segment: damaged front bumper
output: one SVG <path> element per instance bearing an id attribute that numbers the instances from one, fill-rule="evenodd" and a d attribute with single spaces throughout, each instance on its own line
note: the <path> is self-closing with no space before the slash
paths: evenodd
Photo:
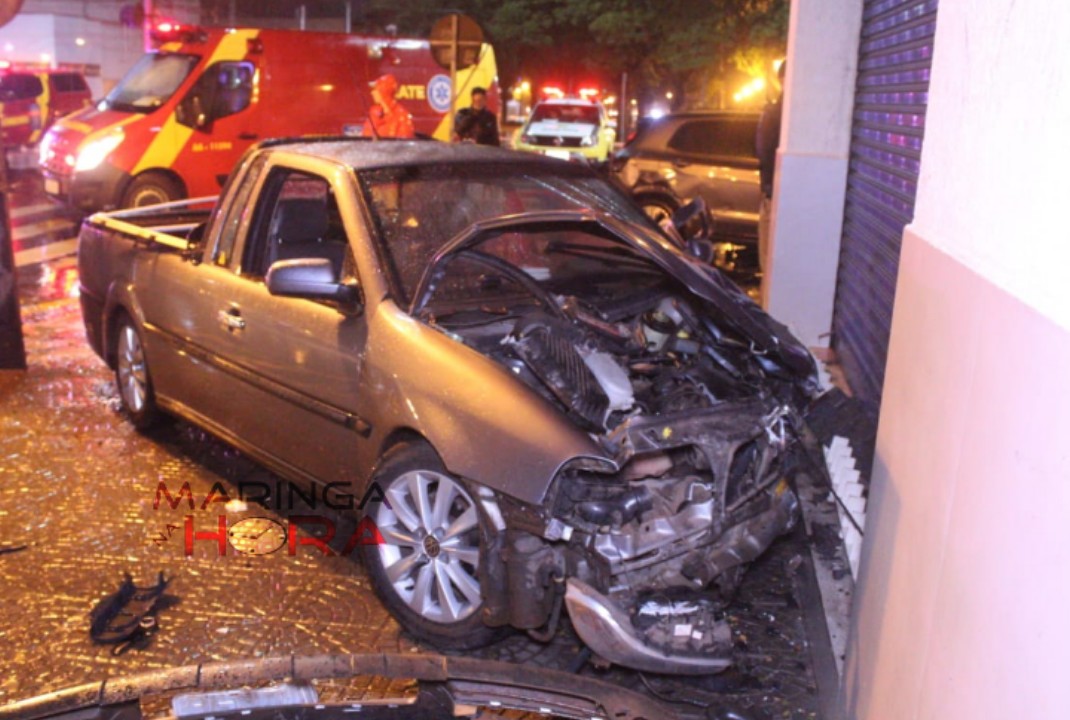
<path id="1" fill-rule="evenodd" d="M 697 593 L 671 601 L 638 598 L 628 609 L 583 581 L 573 577 L 566 583 L 565 604 L 577 635 L 599 656 L 618 665 L 647 672 L 699 675 L 721 672 L 731 664 L 732 641 L 730 628 L 721 617 L 715 604 Z M 798 501 L 794 493 L 782 482 L 775 491 L 775 498 L 768 509 L 729 529 L 709 551 L 709 563 L 714 567 L 728 563 L 739 565 L 756 559 L 780 535 L 792 527 L 798 514 Z"/>

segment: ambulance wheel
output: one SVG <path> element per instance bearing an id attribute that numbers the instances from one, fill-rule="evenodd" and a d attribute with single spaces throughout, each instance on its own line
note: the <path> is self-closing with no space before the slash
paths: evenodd
<path id="1" fill-rule="evenodd" d="M 122 203 L 122 208 L 132 208 L 158 204 L 182 199 L 186 196 L 184 190 L 179 182 L 165 175 L 158 173 L 145 173 L 135 178 L 124 193 Z"/>

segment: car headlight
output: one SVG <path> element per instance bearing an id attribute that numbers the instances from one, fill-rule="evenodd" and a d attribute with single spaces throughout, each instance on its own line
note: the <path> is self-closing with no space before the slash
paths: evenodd
<path id="1" fill-rule="evenodd" d="M 96 169 L 123 140 L 123 135 L 121 131 L 111 133 L 88 142 L 81 146 L 77 154 L 74 167 L 76 171 L 86 171 Z"/>
<path id="2" fill-rule="evenodd" d="M 599 137 L 599 130 L 597 127 L 592 130 L 590 134 L 581 141 L 581 146 L 586 147 L 592 147 L 597 145 Z"/>
<path id="3" fill-rule="evenodd" d="M 39 159 L 39 164 L 44 167 L 54 154 L 52 147 L 55 137 L 54 133 L 50 132 L 46 132 L 40 141 L 38 147 Z"/>

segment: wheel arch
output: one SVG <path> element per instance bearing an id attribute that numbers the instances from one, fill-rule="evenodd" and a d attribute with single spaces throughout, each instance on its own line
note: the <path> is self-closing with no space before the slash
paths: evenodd
<path id="1" fill-rule="evenodd" d="M 137 324 L 143 325 L 144 316 L 129 284 L 116 281 L 109 287 L 106 299 L 103 315 L 104 325 L 102 335 L 104 342 L 103 352 L 105 362 L 110 369 L 114 370 L 116 366 L 116 354 L 117 330 L 121 317 L 125 315 L 129 317 Z"/>
<path id="2" fill-rule="evenodd" d="M 121 187 L 115 202 L 117 207 L 122 207 L 126 196 L 128 192 L 135 183 L 141 179 L 155 176 L 162 177 L 175 184 L 180 190 L 184 198 L 189 196 L 188 186 L 182 177 L 176 172 L 170 168 L 155 167 L 149 168 L 129 177 Z"/>

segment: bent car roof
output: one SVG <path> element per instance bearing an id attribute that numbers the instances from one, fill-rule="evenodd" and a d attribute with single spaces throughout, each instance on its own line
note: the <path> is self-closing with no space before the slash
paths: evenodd
<path id="1" fill-rule="evenodd" d="M 353 139 L 312 140 L 297 140 L 273 146 L 285 151 L 329 160 L 348 165 L 358 171 L 377 168 L 435 164 L 455 162 L 522 162 L 527 165 L 534 163 L 559 168 L 563 165 L 562 161 L 512 150 L 468 143 L 453 144 L 430 140 L 372 140 Z"/>

